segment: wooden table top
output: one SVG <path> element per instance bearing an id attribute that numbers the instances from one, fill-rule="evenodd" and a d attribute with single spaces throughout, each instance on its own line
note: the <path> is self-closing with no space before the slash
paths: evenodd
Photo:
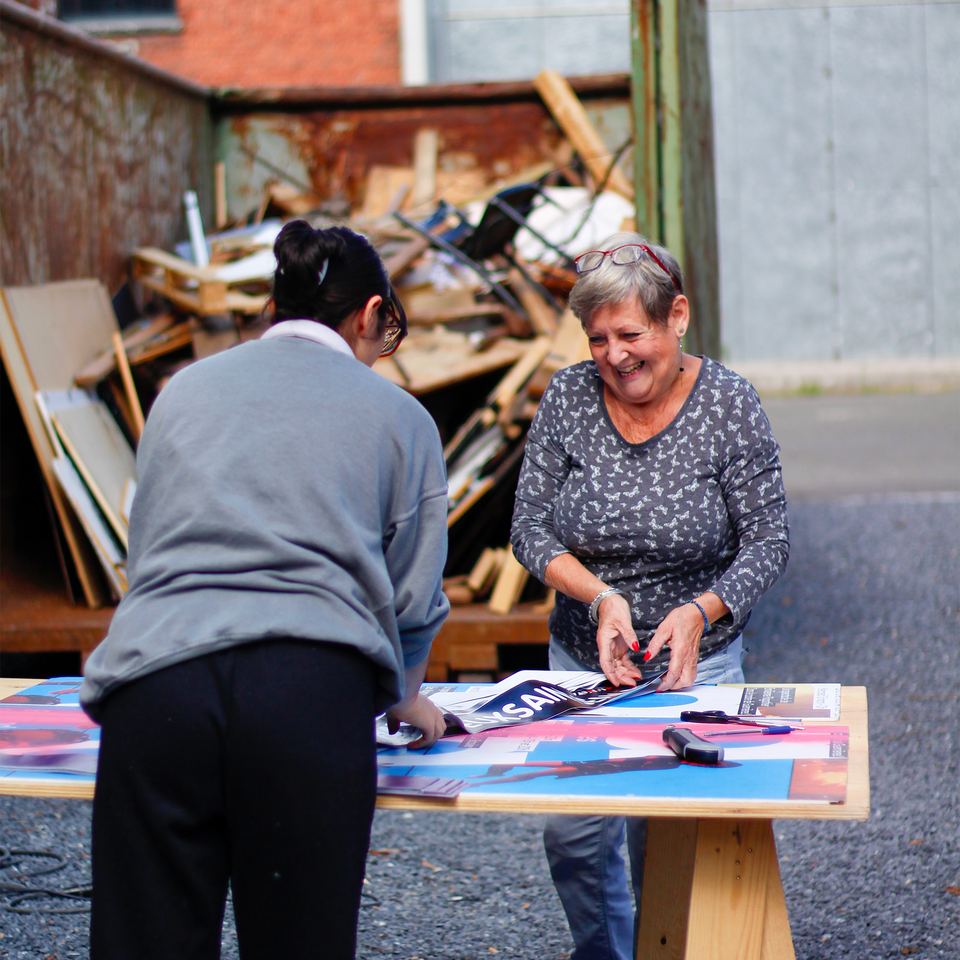
<path id="1" fill-rule="evenodd" d="M 826 819 L 866 820 L 870 813 L 868 724 L 866 687 L 842 687 L 840 720 L 830 722 L 849 727 L 847 800 L 842 805 L 813 801 L 736 800 L 689 797 L 636 797 L 492 796 L 466 793 L 447 801 L 408 797 L 378 796 L 377 806 L 384 809 L 435 810 L 454 812 L 573 813 L 632 815 L 691 818 Z M 37 782 L 26 788 L 22 780 L 18 789 L 5 789 L 4 778 L 0 778 L 0 793 L 91 799 L 94 785 L 88 781 Z M 0 678 L 0 699 L 41 681 L 36 680 Z M 821 722 L 806 720 L 807 727 Z"/>

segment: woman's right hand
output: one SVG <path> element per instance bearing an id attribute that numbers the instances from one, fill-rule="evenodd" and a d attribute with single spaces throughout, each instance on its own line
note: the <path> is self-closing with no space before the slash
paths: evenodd
<path id="1" fill-rule="evenodd" d="M 634 686 L 643 675 L 630 658 L 629 652 L 639 650 L 639 643 L 632 626 L 631 608 L 628 600 L 620 594 L 613 594 L 602 601 L 598 610 L 599 625 L 597 632 L 597 641 L 601 668 L 608 680 L 616 686 Z"/>
<path id="2" fill-rule="evenodd" d="M 433 745 L 446 732 L 446 721 L 441 710 L 429 698 L 418 692 L 415 698 L 407 705 L 401 703 L 387 712 L 388 720 L 408 722 L 422 731 L 422 736 L 407 746 L 412 749 L 425 749 Z"/>

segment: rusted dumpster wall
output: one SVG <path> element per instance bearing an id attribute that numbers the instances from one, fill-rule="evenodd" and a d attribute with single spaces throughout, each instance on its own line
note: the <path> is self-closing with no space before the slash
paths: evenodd
<path id="1" fill-rule="evenodd" d="M 205 222 L 209 222 L 212 205 L 212 133 L 208 91 L 135 61 L 44 16 L 4 0 L 0 4 L 0 194 L 0 278 L 5 285 L 30 284 L 88 276 L 100 278 L 114 293 L 126 278 L 130 250 L 144 244 L 168 247 L 186 235 L 181 194 L 187 189 L 197 189 Z"/>
<path id="2" fill-rule="evenodd" d="M 372 165 L 411 166 L 415 133 L 424 126 L 438 129 L 440 136 L 438 167 L 450 171 L 478 169 L 490 183 L 516 174 L 531 165 L 549 160 L 562 135 L 530 81 L 405 88 L 328 89 L 275 91 L 238 91 L 219 96 L 215 103 L 217 156 L 225 162 L 229 213 L 235 218 L 257 208 L 265 182 L 277 177 L 266 165 L 253 159 L 255 155 L 324 198 L 340 197 L 355 207 L 363 202 L 367 172 Z M 573 79 L 573 85 L 612 153 L 631 136 L 628 76 L 620 74 L 603 77 Z M 630 149 L 624 152 L 620 168 L 631 171 Z"/>

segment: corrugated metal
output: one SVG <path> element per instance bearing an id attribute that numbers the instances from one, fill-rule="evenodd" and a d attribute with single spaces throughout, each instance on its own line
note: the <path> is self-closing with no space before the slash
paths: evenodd
<path id="1" fill-rule="evenodd" d="M 87 276 L 101 278 L 112 292 L 125 280 L 129 253 L 134 247 L 149 244 L 167 248 L 185 234 L 181 198 L 185 189 L 196 189 L 207 221 L 212 205 L 212 129 L 206 90 L 142 65 L 70 29 L 9 3 L 2 4 L 0 27 L 0 205 L 0 279 L 5 284 L 31 284 Z"/>

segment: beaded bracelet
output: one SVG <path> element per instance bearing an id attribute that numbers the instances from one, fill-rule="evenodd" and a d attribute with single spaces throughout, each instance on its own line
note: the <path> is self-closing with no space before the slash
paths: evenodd
<path id="1" fill-rule="evenodd" d="M 710 622 L 704 609 L 698 601 L 692 600 L 687 603 L 694 605 L 698 609 L 702 616 L 704 621 L 704 633 L 708 632 L 710 628 Z"/>

